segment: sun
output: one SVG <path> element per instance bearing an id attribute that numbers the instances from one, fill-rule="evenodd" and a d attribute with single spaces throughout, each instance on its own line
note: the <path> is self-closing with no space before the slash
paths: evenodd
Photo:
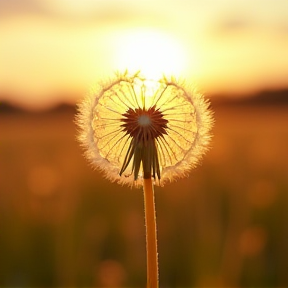
<path id="1" fill-rule="evenodd" d="M 140 71 L 147 77 L 152 79 L 161 77 L 164 73 L 167 75 L 182 75 L 185 68 L 185 59 L 187 60 L 185 48 L 178 39 L 167 33 L 161 31 L 149 29 L 144 29 L 134 28 L 136 29 L 126 30 L 125 32 L 118 34 L 117 41 L 115 48 L 115 56 L 114 63 L 116 63 L 116 68 L 122 71 L 126 69 L 130 71 Z"/>

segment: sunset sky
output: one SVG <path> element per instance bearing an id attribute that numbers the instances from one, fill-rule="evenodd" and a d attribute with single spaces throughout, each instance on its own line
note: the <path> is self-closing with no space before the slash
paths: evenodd
<path id="1" fill-rule="evenodd" d="M 5 100 L 32 108 L 40 108 L 66 101 L 74 102 L 100 79 L 113 75 L 114 71 L 128 69 L 132 71 L 140 70 L 149 77 L 158 77 L 163 73 L 186 79 L 190 83 L 197 86 L 199 90 L 211 94 L 244 95 L 248 93 L 265 89 L 274 89 L 288 87 L 288 0 L 205 0 L 201 1 L 191 0 L 71 0 L 0 0 L 0 100 Z"/>

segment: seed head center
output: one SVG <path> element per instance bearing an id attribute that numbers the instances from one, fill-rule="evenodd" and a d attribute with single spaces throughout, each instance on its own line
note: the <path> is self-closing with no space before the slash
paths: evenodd
<path id="1" fill-rule="evenodd" d="M 160 178 L 160 167 L 157 146 L 156 142 L 158 137 L 164 137 L 167 133 L 168 125 L 168 120 L 164 118 L 164 116 L 161 111 L 154 106 L 153 106 L 148 109 L 137 108 L 135 109 L 129 108 L 126 112 L 122 114 L 121 123 L 122 131 L 131 137 L 130 144 L 121 169 L 120 171 L 120 175 L 126 170 L 131 160 L 133 161 L 132 166 L 132 170 L 134 173 L 134 179 L 137 180 L 140 168 L 142 163 L 143 175 L 144 178 L 149 178 L 152 176 L 155 180 L 156 174 L 159 180 Z"/>
<path id="2" fill-rule="evenodd" d="M 165 136 L 163 135 L 168 133 L 166 132 L 168 120 L 164 118 L 162 113 L 154 106 L 147 110 L 145 109 L 137 108 L 134 110 L 130 108 L 125 113 L 121 115 L 124 117 L 120 120 L 125 123 L 121 125 L 124 131 L 136 140 L 137 143 L 150 141 L 154 141 L 158 137 Z"/>
<path id="3" fill-rule="evenodd" d="M 138 120 L 138 124 L 141 126 L 147 126 L 151 125 L 151 121 L 150 117 L 144 114 L 144 115 L 139 116 Z"/>

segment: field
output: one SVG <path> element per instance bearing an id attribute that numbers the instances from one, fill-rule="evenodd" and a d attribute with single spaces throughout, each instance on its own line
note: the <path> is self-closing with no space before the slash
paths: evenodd
<path id="1" fill-rule="evenodd" d="M 98 172 L 91 169 L 82 155 L 82 151 L 75 139 L 74 110 L 39 113 L 9 112 L 0 114 L 0 287 L 146 287 L 145 238 L 142 189 L 132 189 L 108 182 Z M 190 177 L 156 190 L 160 276 L 160 287 L 288 287 L 288 281 L 288 175 L 288 106 L 219 106 L 214 107 L 216 122 L 213 131 L 214 136 L 211 149 L 204 158 L 201 165 L 191 172 Z"/>

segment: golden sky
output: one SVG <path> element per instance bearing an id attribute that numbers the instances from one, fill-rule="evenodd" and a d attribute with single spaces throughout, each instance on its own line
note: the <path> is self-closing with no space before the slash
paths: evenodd
<path id="1" fill-rule="evenodd" d="M 190 83 L 197 86 L 199 90 L 211 94 L 243 95 L 258 90 L 288 87 L 288 0 L 282 0 L 165 0 L 32 0 L 0 0 L 0 100 L 7 100 L 34 108 L 42 107 L 64 101 L 75 101 L 100 79 L 113 75 L 114 71 L 128 69 L 132 71 L 141 70 L 150 77 L 157 77 L 163 73 L 186 79 Z"/>

